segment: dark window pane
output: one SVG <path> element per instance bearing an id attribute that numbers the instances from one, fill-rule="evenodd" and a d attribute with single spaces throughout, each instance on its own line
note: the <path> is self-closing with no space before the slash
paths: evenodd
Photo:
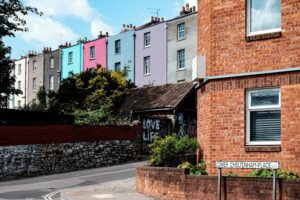
<path id="1" fill-rule="evenodd" d="M 260 91 L 253 93 L 251 93 L 251 106 L 264 106 L 275 105 L 279 105 L 279 91 L 275 91 L 269 90 L 271 91 Z"/>
<path id="2" fill-rule="evenodd" d="M 277 110 L 273 111 L 251 111 L 250 114 L 250 141 L 254 142 L 261 141 L 280 141 L 281 137 L 281 114 L 280 110 Z"/>

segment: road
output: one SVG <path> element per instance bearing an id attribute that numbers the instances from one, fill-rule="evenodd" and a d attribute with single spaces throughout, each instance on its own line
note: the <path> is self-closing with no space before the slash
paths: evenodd
<path id="1" fill-rule="evenodd" d="M 52 175 L 32 178 L 28 178 L 19 180 L 0 182 L 0 200 L 21 200 L 52 199 L 59 199 L 59 191 L 66 189 L 88 186 L 97 185 L 102 183 L 120 180 L 124 180 L 131 179 L 135 177 L 136 169 L 137 166 L 146 164 L 146 162 L 136 162 L 127 164 L 100 168 L 87 170 L 83 170 L 74 172 Z"/>

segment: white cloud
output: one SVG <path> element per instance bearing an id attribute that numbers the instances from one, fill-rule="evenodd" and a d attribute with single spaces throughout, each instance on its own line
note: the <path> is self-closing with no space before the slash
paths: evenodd
<path id="1" fill-rule="evenodd" d="M 62 18 L 67 17 L 75 17 L 83 21 L 82 23 L 88 23 L 90 27 L 91 34 L 93 37 L 97 37 L 100 31 L 104 32 L 109 32 L 109 34 L 113 34 L 114 32 L 112 27 L 104 21 L 102 15 L 98 11 L 91 7 L 88 0 L 27 0 L 27 5 L 38 8 L 39 11 L 43 12 L 44 15 L 41 17 L 31 15 L 26 17 L 27 21 L 27 27 L 29 28 L 29 32 L 21 34 L 25 41 L 30 42 L 32 41 L 40 43 L 46 46 L 50 46 L 52 47 L 58 44 L 60 41 L 64 42 L 66 41 L 73 42 L 80 38 L 86 37 L 83 35 L 79 36 L 69 27 L 61 21 Z"/>
<path id="2" fill-rule="evenodd" d="M 280 5 L 277 0 L 270 0 L 266 2 L 261 4 L 260 7 L 254 8 L 252 8 L 252 22 L 251 27 L 252 25 L 252 31 L 257 31 L 271 29 L 280 27 L 281 23 L 281 18 Z"/>
<path id="3" fill-rule="evenodd" d="M 41 17 L 33 15 L 29 15 L 24 18 L 27 22 L 28 32 L 24 32 L 18 33 L 26 42 L 32 42 L 40 44 L 39 46 L 52 47 L 53 49 L 58 47 L 59 44 L 66 41 L 74 42 L 80 37 L 75 33 L 70 29 L 70 28 L 63 24 L 58 21 L 52 19 L 48 17 Z"/>
<path id="4" fill-rule="evenodd" d="M 197 1 L 199 0 L 185 0 L 185 3 L 189 3 L 190 6 L 196 6 L 196 9 L 198 4 Z M 198 10 L 198 9 L 197 8 L 197 10 Z"/>
<path id="5" fill-rule="evenodd" d="M 94 19 L 91 22 L 91 33 L 94 38 L 96 38 L 99 34 L 100 31 L 104 32 L 103 33 L 104 35 L 107 31 L 109 34 L 109 35 L 113 35 L 114 33 L 113 28 L 109 25 L 104 22 L 100 17 L 98 17 Z"/>
<path id="6" fill-rule="evenodd" d="M 37 8 L 45 14 L 43 15 L 55 17 L 74 16 L 79 18 L 85 21 L 88 21 L 93 18 L 93 16 L 97 14 L 97 12 L 95 9 L 91 8 L 87 0 L 28 0 L 27 3 L 29 5 Z"/>

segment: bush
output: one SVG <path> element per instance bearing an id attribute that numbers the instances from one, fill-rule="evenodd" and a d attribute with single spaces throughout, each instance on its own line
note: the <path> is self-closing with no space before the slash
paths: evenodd
<path id="1" fill-rule="evenodd" d="M 276 173 L 276 178 L 287 180 L 299 178 L 298 177 L 297 173 L 294 172 L 286 169 L 278 169 Z M 248 174 L 249 177 L 260 177 L 271 178 L 273 175 L 273 171 L 269 169 L 258 169 L 260 170 L 255 170 Z"/>
<path id="2" fill-rule="evenodd" d="M 229 177 L 237 177 L 237 174 L 235 174 L 231 171 L 227 172 L 224 176 Z"/>
<path id="3" fill-rule="evenodd" d="M 204 161 L 201 161 L 200 163 L 191 169 L 190 173 L 194 175 L 207 175 L 206 170 L 205 172 L 206 166 L 206 165 Z"/>
<path id="4" fill-rule="evenodd" d="M 206 165 L 204 161 L 201 161 L 198 165 L 194 166 L 190 163 L 189 162 L 185 162 L 179 165 L 177 168 L 188 169 L 189 169 L 190 173 L 190 174 L 197 175 L 205 175 L 207 174 L 205 170 L 206 169 Z"/>
<path id="5" fill-rule="evenodd" d="M 180 164 L 186 161 L 186 154 L 190 154 L 195 153 L 198 146 L 197 140 L 193 138 L 191 138 L 187 136 L 180 138 L 175 134 L 171 135 L 164 138 L 156 137 L 153 142 L 153 143 L 149 145 L 150 152 L 151 156 L 150 164 L 156 166 L 161 166 L 176 167 Z"/>

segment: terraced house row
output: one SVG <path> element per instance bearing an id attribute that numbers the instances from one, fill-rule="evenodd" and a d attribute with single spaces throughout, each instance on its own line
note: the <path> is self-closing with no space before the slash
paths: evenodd
<path id="1" fill-rule="evenodd" d="M 15 87 L 23 91 L 23 95 L 14 96 L 11 100 L 10 107 L 15 108 L 23 107 L 25 105 L 35 103 L 37 100 L 36 94 L 40 87 L 45 87 L 46 91 L 57 91 L 61 82 L 72 74 L 77 74 L 90 68 L 105 68 L 109 70 L 122 70 L 127 67 L 128 73 L 127 78 L 133 82 L 139 87 L 150 85 L 160 85 L 168 83 L 173 83 L 192 80 L 192 62 L 197 59 L 197 12 L 195 7 L 189 7 L 188 4 L 182 8 L 179 16 L 173 19 L 165 21 L 164 18 L 151 17 L 150 22 L 138 27 L 124 24 L 120 33 L 112 36 L 100 32 L 98 38 L 91 40 L 78 40 L 76 44 L 67 43 L 60 45 L 58 49 L 44 48 L 43 52 L 39 54 L 32 51 L 27 55 L 16 61 L 14 73 L 16 80 Z"/>

